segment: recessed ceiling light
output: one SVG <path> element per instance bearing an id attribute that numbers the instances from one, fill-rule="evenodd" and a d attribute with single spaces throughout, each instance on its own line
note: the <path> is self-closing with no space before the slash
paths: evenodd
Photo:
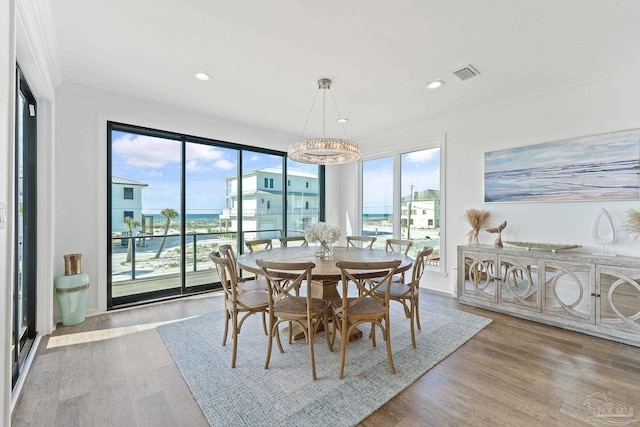
<path id="1" fill-rule="evenodd" d="M 210 79 L 210 77 L 208 74 L 201 72 L 196 72 L 194 75 L 195 78 L 202 81 L 206 81 Z"/>
<path id="2" fill-rule="evenodd" d="M 337 119 L 337 122 L 340 123 L 345 123 L 349 121 L 349 119 L 345 117 L 341 117 Z"/>
<path id="3" fill-rule="evenodd" d="M 428 83 L 426 87 L 429 89 L 436 89 L 444 85 L 444 82 L 441 80 L 436 80 Z"/>

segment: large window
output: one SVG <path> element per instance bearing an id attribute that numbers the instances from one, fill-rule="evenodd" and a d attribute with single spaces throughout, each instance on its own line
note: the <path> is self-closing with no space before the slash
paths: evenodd
<path id="1" fill-rule="evenodd" d="M 425 246 L 431 246 L 434 250 L 429 262 L 428 269 L 438 271 L 444 268 L 442 234 L 444 197 L 441 166 L 444 162 L 442 154 L 443 146 L 439 140 L 426 146 L 393 154 L 388 156 L 369 159 L 362 162 L 362 235 L 377 235 L 375 247 L 384 248 L 386 238 L 399 238 L 413 240 L 415 244 L 409 254 L 413 257 Z"/>
<path id="2" fill-rule="evenodd" d="M 191 293 L 214 288 L 219 282 L 216 271 L 208 256 L 222 244 L 234 244 L 237 253 L 243 252 L 245 242 L 258 238 L 274 238 L 274 246 L 280 236 L 297 235 L 303 225 L 317 222 L 321 206 L 318 181 L 320 167 L 287 163 L 285 153 L 109 122 L 108 127 L 109 151 L 109 236 L 108 261 L 110 270 L 108 300 L 109 308 L 153 299 Z M 302 191 L 304 202 L 316 207 L 314 215 L 290 213 L 298 201 L 296 197 L 299 178 L 316 183 L 314 191 Z"/>
<path id="3" fill-rule="evenodd" d="M 394 234 L 394 224 L 393 201 L 394 197 L 393 184 L 393 156 L 363 161 L 362 172 L 362 198 L 363 202 L 362 209 L 362 234 L 366 236 L 376 236 L 377 238 L 374 244 L 374 248 L 385 249 L 386 238 L 393 238 Z"/>

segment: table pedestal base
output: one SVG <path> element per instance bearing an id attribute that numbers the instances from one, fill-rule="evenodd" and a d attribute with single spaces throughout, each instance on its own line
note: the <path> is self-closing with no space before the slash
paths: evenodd
<path id="1" fill-rule="evenodd" d="M 337 289 L 337 281 L 312 281 L 309 288 L 312 297 L 322 299 L 331 302 L 335 300 L 339 300 L 341 297 Z M 293 340 L 304 339 L 304 334 L 300 326 L 293 324 Z M 363 336 L 362 331 L 356 328 L 349 334 L 349 342 L 359 339 Z M 334 333 L 335 328 L 330 320 L 330 333 Z M 284 336 L 288 338 L 288 326 L 283 331 Z M 323 331 L 324 329 L 323 325 L 319 325 L 318 332 Z M 338 336 L 336 337 L 339 339 L 342 337 Z"/>

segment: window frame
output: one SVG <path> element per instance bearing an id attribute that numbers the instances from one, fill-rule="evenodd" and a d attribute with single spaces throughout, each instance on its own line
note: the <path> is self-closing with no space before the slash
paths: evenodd
<path id="1" fill-rule="evenodd" d="M 393 157 L 393 234 L 394 238 L 400 238 L 401 234 L 401 155 L 407 153 L 436 148 L 440 148 L 440 256 L 439 267 L 427 267 L 424 274 L 436 277 L 447 277 L 446 229 L 446 134 L 416 139 L 384 145 L 399 148 L 384 148 L 377 150 L 372 150 L 358 160 L 358 203 L 356 208 L 358 221 L 357 232 L 363 234 L 363 162 L 385 157 Z"/>

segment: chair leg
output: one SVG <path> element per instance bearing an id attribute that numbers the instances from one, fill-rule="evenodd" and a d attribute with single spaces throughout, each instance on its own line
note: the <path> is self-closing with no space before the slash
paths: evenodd
<path id="1" fill-rule="evenodd" d="M 421 330 L 421 324 L 419 314 L 419 299 L 416 295 L 414 306 L 414 312 L 418 329 Z"/>
<path id="2" fill-rule="evenodd" d="M 222 345 L 225 346 L 227 338 L 229 325 L 230 315 L 229 311 L 226 311 L 225 320 L 224 332 L 222 341 Z"/>
<path id="3" fill-rule="evenodd" d="M 386 316 L 384 322 L 385 320 L 385 326 L 383 332 L 386 338 L 386 342 L 388 358 L 390 370 L 392 374 L 396 373 L 393 361 L 391 346 L 390 338 L 389 323 L 389 316 Z"/>
<path id="4" fill-rule="evenodd" d="M 273 326 L 275 327 L 274 334 L 276 338 L 276 342 L 277 342 L 280 353 L 284 353 L 284 350 L 282 345 L 280 336 L 280 332 L 277 326 L 278 325 Z"/>
<path id="5" fill-rule="evenodd" d="M 237 317 L 238 315 L 237 311 L 234 311 L 232 315 L 233 315 L 232 330 L 233 347 L 232 354 L 232 360 L 231 367 L 235 369 L 236 363 L 237 350 L 238 334 L 238 321 Z"/>
<path id="6" fill-rule="evenodd" d="M 262 312 L 262 319 L 264 334 L 267 335 L 268 335 L 268 332 L 266 322 L 266 313 L 264 312 Z"/>
<path id="7" fill-rule="evenodd" d="M 372 322 L 371 325 L 371 330 L 370 334 L 372 341 L 372 343 L 373 347 L 377 347 L 376 338 L 375 327 L 375 323 Z M 383 332 L 383 340 L 384 338 L 384 330 Z"/>
<path id="8" fill-rule="evenodd" d="M 315 364 L 314 345 L 314 331 L 312 327 L 311 319 L 307 319 L 307 326 L 306 330 L 308 337 L 310 355 L 310 359 L 312 372 L 312 376 L 313 380 L 316 380 L 316 368 Z"/>
<path id="9" fill-rule="evenodd" d="M 414 323 L 415 319 L 414 317 L 415 315 L 415 311 L 414 313 L 415 308 L 412 304 L 411 306 L 412 310 L 410 320 L 411 324 L 410 327 L 411 331 L 412 345 L 414 349 L 416 348 L 415 333 L 415 327 Z"/>
<path id="10" fill-rule="evenodd" d="M 328 320 L 328 316 L 327 312 L 325 312 L 323 318 L 323 324 L 326 338 L 329 351 L 333 353 L 333 341 L 331 337 L 332 333 L 335 335 L 335 329 L 331 331 L 332 326 L 329 325 Z"/>
<path id="11" fill-rule="evenodd" d="M 341 355 L 340 368 L 339 379 L 342 379 L 344 375 L 344 370 L 346 355 L 346 349 L 348 342 L 348 338 L 347 333 L 348 327 L 346 317 L 343 316 L 341 327 Z"/>
<path id="12" fill-rule="evenodd" d="M 270 330 L 268 338 L 268 346 L 264 369 L 268 369 L 270 361 L 271 354 L 273 341 L 273 332 L 276 327 L 276 325 L 270 325 Z"/>

